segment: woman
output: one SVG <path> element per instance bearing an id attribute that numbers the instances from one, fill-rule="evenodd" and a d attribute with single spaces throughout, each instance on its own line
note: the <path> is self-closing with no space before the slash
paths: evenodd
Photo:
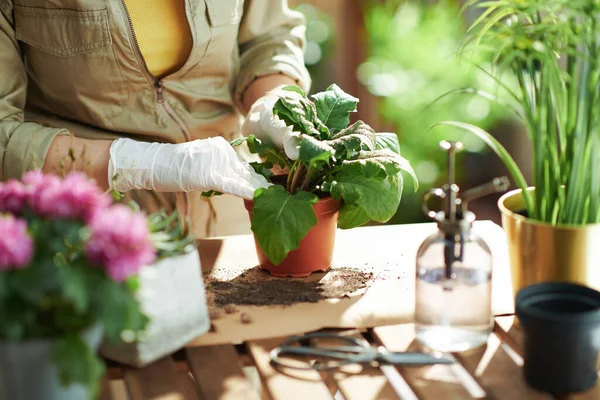
<path id="1" fill-rule="evenodd" d="M 282 85 L 297 84 L 307 90 L 311 82 L 303 62 L 304 30 L 302 15 L 289 10 L 286 0 L 52 0 L 0 0 L 0 180 L 19 178 L 24 171 L 40 168 L 47 172 L 58 172 L 67 165 L 85 171 L 104 187 L 123 192 L 150 212 L 160 208 L 177 209 L 191 218 L 193 231 L 197 237 L 238 233 L 247 222 L 239 197 L 219 196 L 210 201 L 202 201 L 201 191 L 214 190 L 249 199 L 254 189 L 268 185 L 226 143 L 239 135 L 242 116 L 266 98 L 268 92 Z M 217 223 L 210 225 L 215 211 Z"/>

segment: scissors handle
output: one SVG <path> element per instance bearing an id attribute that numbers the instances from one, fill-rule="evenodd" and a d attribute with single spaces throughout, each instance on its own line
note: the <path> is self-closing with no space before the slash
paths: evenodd
<path id="1" fill-rule="evenodd" d="M 453 359 L 446 357 L 423 353 L 415 352 L 388 352 L 384 350 L 380 350 L 379 355 L 380 356 L 378 361 L 388 364 L 403 365 L 407 366 L 414 365 L 423 365 L 446 364 L 450 364 L 455 363 Z"/>
<path id="2" fill-rule="evenodd" d="M 370 362 L 376 360 L 378 354 L 376 349 L 370 347 L 366 341 L 351 337 L 347 337 L 334 334 L 320 332 L 305 335 L 292 337 L 288 339 L 280 346 L 272 350 L 270 355 L 273 363 L 281 367 L 297 369 L 313 369 L 322 370 L 335 369 L 341 366 L 350 364 Z M 286 362 L 279 357 L 285 355 L 309 356 L 314 357 L 326 358 L 335 361 L 329 364 L 321 363 L 306 364 L 305 366 L 300 366 L 296 363 Z M 340 340 L 350 345 L 348 346 L 325 347 L 311 346 L 294 346 L 291 344 L 312 339 L 333 339 Z"/>
<path id="3" fill-rule="evenodd" d="M 339 360 L 344 360 L 350 358 L 363 358 L 366 352 L 370 353 L 371 358 L 374 358 L 375 353 L 367 351 L 367 349 L 360 347 L 353 347 L 349 346 L 329 348 L 311 347 L 284 346 L 277 349 L 277 355 L 289 355 L 312 356 L 329 358 Z"/>

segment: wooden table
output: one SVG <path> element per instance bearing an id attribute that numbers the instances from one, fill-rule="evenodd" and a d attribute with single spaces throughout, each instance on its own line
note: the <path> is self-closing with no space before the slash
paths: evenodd
<path id="1" fill-rule="evenodd" d="M 552 399 L 547 395 L 531 389 L 525 384 L 521 368 L 523 362 L 520 347 L 519 327 L 513 316 L 496 317 L 495 330 L 485 346 L 468 352 L 454 354 L 457 364 L 422 367 L 374 367 L 348 366 L 341 372 L 320 373 L 316 371 L 290 371 L 286 374 L 275 370 L 270 364 L 269 352 L 285 338 L 275 338 L 250 341 L 240 345 L 220 345 L 188 348 L 142 369 L 125 368 L 114 364 L 109 366 L 107 379 L 103 381 L 102 400 L 140 399 L 183 400 L 244 400 L 261 399 L 284 400 L 306 400 L 336 399 L 357 400 L 420 399 L 431 400 L 454 399 L 488 399 L 533 400 Z M 414 328 L 412 324 L 402 324 L 369 329 L 361 332 L 356 330 L 337 330 L 367 339 L 372 345 L 382 345 L 392 351 L 416 350 L 421 347 L 414 339 Z M 593 390 L 584 394 L 572 395 L 567 399 L 600 400 L 600 384 Z M 261 384 L 254 384 L 243 371 L 246 366 L 256 367 Z"/>
<path id="2" fill-rule="evenodd" d="M 355 364 L 335 373 L 320 373 L 316 371 L 291 371 L 284 373 L 274 370 L 270 364 L 269 352 L 283 341 L 287 335 L 319 330 L 323 328 L 361 337 L 378 346 L 382 345 L 392 351 L 418 350 L 419 346 L 415 339 L 411 315 L 414 297 L 414 259 L 417 247 L 427 234 L 436 230 L 434 225 L 359 228 L 338 236 L 335 259 L 344 261 L 387 260 L 400 257 L 399 266 L 406 269 L 406 282 L 397 281 L 403 304 L 391 308 L 408 308 L 396 322 L 354 325 L 343 324 L 331 310 L 315 304 L 277 310 L 252 310 L 256 323 L 248 325 L 233 322 L 234 318 L 218 321 L 218 330 L 193 341 L 184 349 L 145 368 L 135 369 L 109 363 L 108 373 L 103 382 L 101 399 L 161 399 L 236 400 L 269 399 L 301 400 L 340 399 L 352 400 L 421 399 L 429 400 L 482 398 L 489 399 L 551 399 L 546 395 L 528 388 L 523 379 L 519 328 L 513 315 L 512 293 L 507 275 L 503 235 L 499 227 L 484 222 L 479 225 L 502 270 L 495 270 L 494 293 L 495 311 L 505 315 L 496 317 L 495 329 L 486 346 L 467 352 L 454 355 L 457 362 L 450 366 L 439 365 L 427 367 L 362 367 Z M 217 268 L 238 263 L 255 265 L 255 254 L 251 237 L 234 237 L 206 243 L 201 249 L 203 268 Z M 574 399 L 600 400 L 600 387 L 589 393 L 570 397 Z M 363 304 L 391 302 L 382 288 L 376 292 L 385 295 L 383 299 L 373 298 Z M 328 311 L 327 321 L 318 320 L 308 321 L 311 315 L 322 315 Z M 346 307 L 340 307 L 344 315 L 351 314 Z M 351 300 L 345 300 L 353 309 L 358 308 Z M 349 322 L 365 321 L 357 317 Z M 367 311 L 358 307 L 361 316 Z M 378 316 L 379 322 L 388 320 Z M 369 297 L 368 291 L 361 301 Z"/>

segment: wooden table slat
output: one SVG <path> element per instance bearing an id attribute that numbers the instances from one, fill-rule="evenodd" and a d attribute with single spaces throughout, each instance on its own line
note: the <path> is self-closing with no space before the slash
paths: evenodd
<path id="1" fill-rule="evenodd" d="M 146 367 L 140 369 L 126 368 L 124 374 L 125 383 L 131 400 L 197 400 L 199 400 L 192 377 L 186 373 L 177 371 L 175 364 L 172 358 L 166 357 Z"/>
<path id="2" fill-rule="evenodd" d="M 513 344 L 515 351 L 522 357 L 521 343 L 522 335 L 521 337 L 520 327 L 517 320 L 513 315 L 508 317 L 500 317 L 496 319 L 497 323 L 497 331 L 501 337 L 504 334 L 507 339 L 506 341 Z M 600 399 L 600 379 L 595 388 L 585 393 L 568 395 L 570 396 L 566 397 L 570 400 L 596 400 Z"/>
<path id="3" fill-rule="evenodd" d="M 454 355 L 467 370 L 471 374 L 477 378 L 482 384 L 485 390 L 491 393 L 495 398 L 503 399 L 551 400 L 551 397 L 534 390 L 528 387 L 522 374 L 521 366 L 518 364 L 520 360 L 515 360 L 510 349 L 506 349 L 497 335 L 491 334 L 486 345 L 470 351 Z"/>
<path id="4" fill-rule="evenodd" d="M 203 400 L 259 400 L 260 397 L 245 375 L 239 363 L 239 356 L 233 345 L 217 345 L 213 346 L 186 348 L 186 356 L 197 385 L 198 389 L 202 396 Z"/>
<path id="5" fill-rule="evenodd" d="M 393 387 L 379 368 L 375 368 L 368 366 L 350 365 L 334 372 L 322 372 L 325 381 L 332 380 L 346 400 L 397 400 L 399 397 Z M 313 344 L 321 346 L 338 346 L 343 345 L 339 340 L 316 339 Z M 365 340 L 364 338 L 358 331 L 341 331 L 335 333 L 342 334 Z"/>
<path id="6" fill-rule="evenodd" d="M 460 365 L 435 365 L 420 367 L 397 367 L 400 373 L 420 399 L 430 400 L 480 398 L 485 398 L 485 393 L 471 395 L 476 389 L 467 390 L 474 385 L 468 380 L 471 379 Z M 390 351 L 419 351 L 423 349 L 416 340 L 414 334 L 414 323 L 374 328 L 375 338 Z M 481 392 L 479 386 L 475 383 L 476 388 Z"/>
<path id="7" fill-rule="evenodd" d="M 120 379 L 116 379 L 108 381 L 107 390 L 111 397 L 100 397 L 100 400 L 108 399 L 115 400 L 129 400 L 130 398 L 128 394 L 126 386 L 124 380 Z"/>
<path id="8" fill-rule="evenodd" d="M 115 399 L 113 395 L 108 377 L 103 377 L 100 383 L 100 391 L 99 400 L 115 400 Z"/>
<path id="9" fill-rule="evenodd" d="M 272 400 L 304 400 L 308 399 L 315 400 L 328 399 L 334 399 L 327 386 L 317 371 L 313 370 L 302 371 L 300 370 L 289 370 L 283 373 L 273 368 L 270 362 L 270 351 L 279 345 L 286 338 L 275 338 L 251 341 L 247 343 L 248 348 L 257 368 L 264 386 Z"/>

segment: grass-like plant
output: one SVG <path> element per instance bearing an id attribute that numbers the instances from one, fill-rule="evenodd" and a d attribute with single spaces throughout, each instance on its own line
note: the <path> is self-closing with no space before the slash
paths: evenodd
<path id="1" fill-rule="evenodd" d="M 533 150 L 531 155 L 534 191 L 527 191 L 527 183 L 513 158 L 490 134 L 474 125 L 453 121 L 440 123 L 467 130 L 483 139 L 502 159 L 516 183 L 523 190 L 527 217 L 554 225 L 580 225 L 600 222 L 600 100 L 599 96 L 600 70 L 600 2 L 596 0 L 504 0 L 482 1 L 470 0 L 464 6 L 481 12 L 470 28 L 461 51 L 462 56 L 473 50 L 491 52 L 494 61 L 493 68 L 486 72 L 497 81 L 499 89 L 507 93 L 510 100 L 507 104 L 523 122 Z M 499 77 L 506 74 L 514 76 L 517 90 L 505 84 Z"/>

